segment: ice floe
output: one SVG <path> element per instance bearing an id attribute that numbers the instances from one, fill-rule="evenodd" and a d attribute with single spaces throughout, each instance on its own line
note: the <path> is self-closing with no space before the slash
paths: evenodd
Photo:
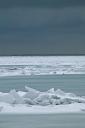
<path id="1" fill-rule="evenodd" d="M 51 75 L 62 74 L 60 75 L 69 74 L 85 74 L 85 56 L 56 56 L 43 56 L 45 57 L 36 56 L 30 57 L 32 56 L 10 56 L 8 57 L 0 57 L 0 76 L 12 76 L 23 75 L 21 76 L 26 75 Z"/>
<path id="2" fill-rule="evenodd" d="M 85 108 L 85 98 L 84 96 L 80 96 L 82 97 L 76 95 L 72 93 L 66 93 L 63 91 L 59 89 L 55 90 L 54 89 L 54 88 L 47 90 L 49 91 L 42 92 L 35 89 L 33 89 L 31 88 L 26 86 L 25 89 L 26 90 L 25 92 L 19 91 L 17 91 L 14 89 L 7 93 L 4 93 L 0 92 L 0 113 L 27 113 L 25 112 L 30 113 L 34 113 L 32 112 L 37 113 L 37 112 L 40 113 L 49 113 L 56 112 L 54 113 L 63 112 L 80 112 L 80 111 L 84 112 Z"/>

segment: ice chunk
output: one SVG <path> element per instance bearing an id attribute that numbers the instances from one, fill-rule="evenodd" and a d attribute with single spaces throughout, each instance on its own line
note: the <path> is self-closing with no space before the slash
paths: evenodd
<path id="1" fill-rule="evenodd" d="M 33 100 L 34 99 L 39 96 L 40 92 L 36 90 L 26 86 L 25 88 L 28 92 L 24 95 L 24 98 L 29 98 Z"/>
<path id="2" fill-rule="evenodd" d="M 43 102 L 41 101 L 49 100 L 51 98 L 49 93 L 41 93 L 35 100 L 38 102 Z"/>
<path id="3" fill-rule="evenodd" d="M 74 102 L 81 103 L 85 103 L 85 99 L 78 97 L 74 99 L 73 98 Z"/>
<path id="4" fill-rule="evenodd" d="M 75 97 L 77 96 L 73 93 L 66 93 L 67 97 Z"/>
<path id="5" fill-rule="evenodd" d="M 59 105 L 60 104 L 60 100 L 52 99 L 50 99 L 50 104 L 55 105 Z"/>
<path id="6" fill-rule="evenodd" d="M 63 104 L 70 104 L 74 102 L 72 99 L 68 98 L 61 98 L 60 103 Z"/>
<path id="7" fill-rule="evenodd" d="M 57 94 L 55 95 L 61 96 L 65 96 L 66 95 L 65 92 L 60 89 L 57 89 L 55 93 Z"/>
<path id="8" fill-rule="evenodd" d="M 59 89 L 55 91 L 54 92 L 54 88 L 53 88 L 49 90 L 44 92 L 40 92 L 36 90 L 29 87 L 26 87 L 27 92 L 20 92 L 22 91 L 16 92 L 16 90 L 14 89 L 12 90 L 8 93 L 0 93 L 0 105 L 2 101 L 2 103 L 7 103 L 11 105 L 13 104 L 18 105 L 23 104 L 27 105 L 25 104 L 30 105 L 36 105 L 34 106 L 39 105 L 37 106 L 41 105 L 43 106 L 50 105 L 59 105 L 63 104 L 62 105 L 66 104 L 79 103 L 77 104 L 81 103 L 85 104 L 85 98 L 83 97 L 76 96 L 75 94 L 71 93 L 66 93 Z"/>
<path id="9" fill-rule="evenodd" d="M 45 106 L 50 105 L 50 104 L 49 100 L 44 100 L 44 101 L 37 103 L 40 105 Z"/>
<path id="10" fill-rule="evenodd" d="M 47 91 L 49 93 L 53 93 L 54 94 L 55 93 L 54 88 L 52 88 Z"/>
<path id="11" fill-rule="evenodd" d="M 85 112 L 85 108 L 83 109 L 80 110 Z"/>
<path id="12" fill-rule="evenodd" d="M 15 99 L 12 95 L 8 94 L 0 96 L 0 102 L 5 102 L 11 104 L 15 103 Z"/>
<path id="13" fill-rule="evenodd" d="M 26 93 L 27 92 L 20 91 L 16 92 L 20 95 L 19 96 L 23 97 Z"/>
<path id="14" fill-rule="evenodd" d="M 3 107 L 4 106 L 0 106 L 0 113 L 2 111 Z"/>
<path id="15" fill-rule="evenodd" d="M 64 99 L 60 98 L 62 99 L 51 99 L 50 102 L 51 104 L 56 105 L 64 104 L 68 104 L 72 103 L 72 100 L 65 98 Z"/>
<path id="16" fill-rule="evenodd" d="M 31 88 L 27 86 L 25 86 L 25 89 L 29 92 L 30 92 L 34 93 L 32 92 L 36 93 L 34 92 L 39 93 L 39 91 L 35 89 Z"/>
<path id="17" fill-rule="evenodd" d="M 18 103 L 19 103 L 19 104 L 24 102 L 22 97 L 20 97 L 18 93 L 17 93 L 15 89 L 13 90 L 11 90 L 8 94 L 2 95 L 0 95 L 0 102 L 6 102 L 11 104 Z"/>
<path id="18" fill-rule="evenodd" d="M 2 96 L 7 94 L 9 93 L 6 93 L 0 92 L 0 96 Z"/>
<path id="19" fill-rule="evenodd" d="M 24 100 L 25 104 L 34 105 L 36 104 L 34 101 L 28 98 L 24 98 Z"/>
<path id="20" fill-rule="evenodd" d="M 19 95 L 14 88 L 13 90 L 11 90 L 9 94 L 15 99 L 15 103 L 20 104 L 20 103 L 24 103 L 24 102 L 23 98 L 19 96 Z"/>

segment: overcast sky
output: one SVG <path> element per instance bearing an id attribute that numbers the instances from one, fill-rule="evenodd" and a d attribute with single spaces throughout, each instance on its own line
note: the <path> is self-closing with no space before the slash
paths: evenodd
<path id="1" fill-rule="evenodd" d="M 85 54 L 85 0 L 4 0 L 0 1 L 0 55 L 49 55 L 47 54 L 54 55 L 65 54 L 69 55 L 69 54 L 73 55 L 78 54 Z"/>

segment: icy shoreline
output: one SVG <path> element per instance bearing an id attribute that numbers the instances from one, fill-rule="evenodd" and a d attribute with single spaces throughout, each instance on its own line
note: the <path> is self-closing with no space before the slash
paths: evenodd
<path id="1" fill-rule="evenodd" d="M 43 92 L 41 92 L 37 90 L 33 89 L 29 87 L 25 87 L 26 91 L 24 92 L 19 91 L 17 92 L 16 90 L 12 90 L 8 93 L 4 93 L 0 92 L 0 113 L 18 113 L 25 114 L 23 113 L 32 114 L 40 114 L 61 113 L 72 113 L 85 112 L 85 96 L 79 97 L 81 96 L 76 96 L 75 94 L 71 93 L 66 93 L 59 89 L 55 90 L 53 88 L 47 91 Z"/>
<path id="2" fill-rule="evenodd" d="M 50 114 L 65 113 L 84 113 L 85 111 L 85 104 L 81 104 L 83 103 L 79 104 L 75 103 L 75 104 L 66 105 L 62 105 L 56 106 L 57 105 L 52 106 L 48 105 L 50 106 L 29 106 L 18 104 L 20 105 L 10 106 L 12 105 L 2 103 L 0 106 L 3 106 L 3 109 L 0 113 L 1 114 Z"/>

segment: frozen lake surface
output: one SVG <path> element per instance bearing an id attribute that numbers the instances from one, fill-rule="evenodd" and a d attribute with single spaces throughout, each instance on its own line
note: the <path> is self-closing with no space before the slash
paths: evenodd
<path id="1" fill-rule="evenodd" d="M 53 75 L 58 74 L 85 74 L 85 56 L 43 56 L 45 57 L 41 56 L 42 57 L 38 56 L 35 56 L 37 57 L 33 56 L 32 57 L 30 56 L 14 56 L 10 57 L 10 56 L 8 57 L 0 57 L 0 76 L 8 76 L 25 75 L 50 75 L 55 74 Z"/>
<path id="2" fill-rule="evenodd" d="M 27 86 L 37 89 L 40 91 L 46 91 L 50 88 L 55 88 L 55 90 L 59 88 L 67 93 L 70 92 L 78 95 L 79 96 L 85 96 L 85 56 L 63 56 L 59 56 L 51 57 L 53 56 L 47 57 L 27 57 L 23 56 L 25 57 L 0 57 L 0 92 L 7 93 L 12 89 L 16 89 L 16 91 L 25 91 L 24 87 Z M 79 112 L 72 114 L 73 113 L 64 114 L 66 113 L 61 114 L 55 113 L 57 114 L 45 114 L 46 112 L 43 114 L 37 113 L 33 115 L 34 114 L 25 114 L 21 115 L 14 113 L 16 114 L 1 114 L 0 112 L 0 128 L 48 128 L 85 128 L 85 111 L 81 112 L 83 113 L 77 113 Z M 78 105 L 77 109 L 81 108 L 82 106 L 80 103 L 80 108 Z M 15 109 L 16 111 L 16 105 L 12 105 Z M 74 105 L 70 107 L 75 107 L 77 104 L 74 106 Z M 84 109 L 85 108 L 85 104 L 83 104 Z M 19 107 L 20 103 L 18 106 L 18 110 L 19 108 Z M 54 110 L 52 106 L 50 107 Z M 13 93 L 15 96 L 16 97 L 15 93 Z M 67 106 L 63 105 L 65 106 L 64 108 Z M 22 108 L 23 110 L 23 105 Z"/>

